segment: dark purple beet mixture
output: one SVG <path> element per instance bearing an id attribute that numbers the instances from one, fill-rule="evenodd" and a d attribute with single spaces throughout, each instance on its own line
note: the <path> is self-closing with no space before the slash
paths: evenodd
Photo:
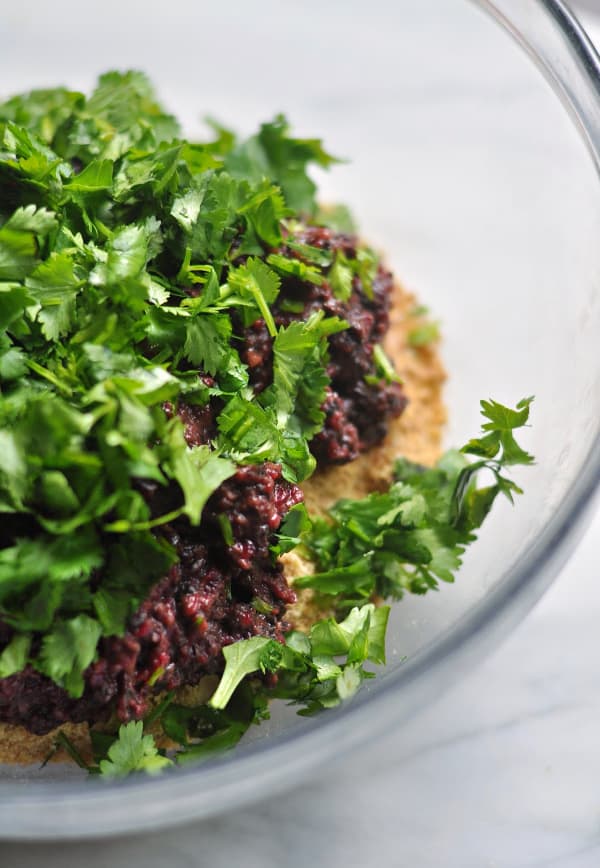
<path id="1" fill-rule="evenodd" d="M 330 360 L 326 371 L 331 379 L 329 394 L 323 408 L 326 413 L 324 429 L 312 440 L 311 449 L 321 466 L 344 463 L 353 460 L 363 451 L 380 442 L 386 433 L 389 420 L 401 414 L 408 402 L 399 384 L 366 384 L 365 377 L 377 374 L 372 356 L 374 345 L 380 343 L 388 330 L 393 282 L 393 275 L 379 264 L 373 284 L 373 299 L 368 298 L 358 277 L 354 276 L 352 295 L 346 303 L 336 299 L 328 283 L 317 286 L 291 278 L 284 280 L 273 311 L 276 324 L 286 326 L 294 320 L 305 320 L 315 311 L 324 310 L 328 315 L 337 316 L 349 322 L 350 328 L 329 337 Z M 258 392 L 272 381 L 272 342 L 263 320 L 259 320 L 244 332 L 240 353 L 242 360 L 249 366 L 251 383 Z M 356 258 L 357 238 L 319 227 L 308 227 L 293 240 L 329 251 L 341 251 L 350 259 Z M 301 311 L 288 312 L 285 303 L 291 301 L 303 304 Z M 279 251 L 290 257 L 298 255 L 284 245 Z"/>
<path id="2" fill-rule="evenodd" d="M 222 484 L 207 503 L 200 527 L 194 528 L 182 521 L 158 529 L 176 549 L 180 561 L 154 587 L 132 617 L 124 636 L 102 639 L 97 660 L 87 669 L 85 695 L 76 701 L 52 681 L 28 666 L 24 671 L 0 681 L 0 721 L 22 725 L 35 734 L 42 734 L 67 721 L 91 722 L 106 718 L 115 709 L 120 720 L 138 719 L 145 714 L 149 697 L 154 693 L 198 682 L 203 675 L 223 671 L 222 647 L 257 634 L 284 641 L 286 606 L 296 600 L 278 564 L 273 564 L 269 548 L 287 511 L 303 498 L 299 488 L 283 479 L 278 464 L 265 463 L 239 469 L 233 478 Z M 319 287 L 291 278 L 284 280 L 274 311 L 276 325 L 286 325 L 319 309 L 347 320 L 351 327 L 329 338 L 330 358 L 328 371 L 331 381 L 323 407 L 325 418 L 324 430 L 313 439 L 311 448 L 320 466 L 353 460 L 359 453 L 383 440 L 389 420 L 402 412 L 407 402 L 399 384 L 366 384 L 365 377 L 376 373 L 372 357 L 373 348 L 388 330 L 393 276 L 379 265 L 373 286 L 373 298 L 366 297 L 358 277 L 354 278 L 352 296 L 346 303 L 336 299 L 327 283 Z M 249 366 L 251 385 L 261 392 L 272 380 L 272 343 L 262 319 L 243 331 L 237 342 L 242 360 Z M 185 426 L 185 437 L 190 445 L 206 444 L 215 435 L 218 406 L 193 407 L 181 404 L 176 409 Z M 296 240 L 330 251 L 342 250 L 349 258 L 356 255 L 356 238 L 319 228 L 307 228 Z M 162 513 L 174 492 L 142 480 L 138 485 L 156 515 Z M 232 528 L 233 545 L 225 544 L 218 516 L 226 516 Z M 9 642 L 12 631 L 0 621 L 0 650 Z M 302 310 L 290 314 L 284 302 L 302 302 Z M 164 409 L 170 416 L 175 409 L 168 404 Z M 282 253 L 296 255 L 285 246 Z"/>
<path id="3" fill-rule="evenodd" d="M 278 464 L 266 463 L 239 469 L 234 477 L 222 484 L 208 502 L 200 527 L 164 526 L 160 530 L 175 547 L 180 560 L 157 585 L 130 620 L 126 635 L 101 640 L 98 660 L 87 669 L 85 696 L 75 701 L 49 679 L 30 668 L 0 681 L 0 720 L 24 726 L 40 735 L 66 721 L 100 720 L 116 707 L 120 720 L 143 717 L 150 693 L 196 683 L 204 674 L 222 671 L 222 646 L 259 634 L 283 641 L 285 607 L 296 600 L 278 565 L 273 565 L 268 547 L 286 512 L 303 498 L 300 489 L 282 479 Z M 233 545 L 225 545 L 217 516 L 226 515 L 232 528 Z M 9 629 L 0 625 L 0 646 L 10 639 Z M 152 499 L 151 486 L 146 496 Z"/>

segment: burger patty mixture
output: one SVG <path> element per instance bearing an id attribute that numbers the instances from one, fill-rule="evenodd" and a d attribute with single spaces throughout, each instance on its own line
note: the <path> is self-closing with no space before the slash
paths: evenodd
<path id="1" fill-rule="evenodd" d="M 252 636 L 267 636 L 282 641 L 286 630 L 285 611 L 296 598 L 271 550 L 277 532 L 288 511 L 303 499 L 301 489 L 283 478 L 278 464 L 268 462 L 242 467 L 216 490 L 206 505 L 200 525 L 194 528 L 183 518 L 155 530 L 174 547 L 178 560 L 165 577 L 156 583 L 130 619 L 124 636 L 101 639 L 97 660 L 86 669 L 84 695 L 76 700 L 51 680 L 28 665 L 22 672 L 0 680 L 0 721 L 22 726 L 34 734 L 43 734 L 66 722 L 102 721 L 115 711 L 121 721 L 142 718 L 153 694 L 198 682 L 205 674 L 220 673 L 224 666 L 222 647 Z M 337 299 L 328 281 L 319 286 L 292 277 L 284 278 L 272 311 L 277 327 L 308 318 L 316 310 L 346 320 L 350 327 L 329 337 L 328 387 L 323 409 L 325 416 L 324 426 L 310 445 L 319 467 L 349 462 L 384 438 L 389 421 L 401 414 L 407 403 L 400 384 L 383 379 L 372 356 L 375 345 L 380 344 L 388 328 L 393 277 L 379 264 L 368 293 L 359 276 L 354 275 L 349 300 Z M 252 387 L 259 393 L 272 382 L 272 340 L 262 318 L 246 329 L 234 323 L 235 345 L 248 368 Z M 167 415 L 177 413 L 184 423 L 186 440 L 190 446 L 210 443 L 215 435 L 220 402 L 216 399 L 204 406 L 165 405 Z M 319 227 L 307 227 L 293 241 L 356 258 L 357 238 Z M 138 487 L 157 516 L 178 500 L 178 490 L 140 479 Z M 12 629 L 0 619 L 0 651 L 11 641 Z M 302 257 L 284 244 L 284 255 Z M 19 537 L 19 527 L 13 527 L 8 536 Z M 199 372 L 208 385 L 211 380 Z"/>

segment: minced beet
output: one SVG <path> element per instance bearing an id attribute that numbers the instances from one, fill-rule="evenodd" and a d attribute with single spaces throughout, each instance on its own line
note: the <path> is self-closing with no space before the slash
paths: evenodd
<path id="1" fill-rule="evenodd" d="M 284 277 L 272 311 L 276 326 L 284 327 L 295 321 L 306 321 L 312 313 L 322 310 L 347 321 L 349 328 L 328 337 L 329 361 L 327 367 L 330 382 L 324 404 L 325 420 L 323 428 L 311 441 L 311 450 L 320 466 L 345 463 L 355 459 L 360 453 L 382 441 L 386 434 L 390 420 L 400 415 L 406 407 L 407 399 L 399 382 L 388 383 L 378 375 L 373 356 L 374 347 L 382 341 L 389 327 L 389 314 L 394 281 L 391 273 L 378 263 L 372 283 L 371 292 L 367 293 L 358 274 L 353 277 L 351 296 L 346 302 L 336 298 L 328 280 L 318 286 L 292 277 Z M 234 313 L 235 333 L 234 343 L 249 371 L 250 383 L 256 393 L 263 392 L 273 381 L 273 340 L 262 317 L 246 328 Z M 216 418 L 222 405 L 214 399 L 204 406 L 189 406 L 181 402 L 176 411 L 184 423 L 186 440 L 191 445 L 207 444 L 216 436 Z M 358 241 L 355 237 L 322 227 L 308 227 L 294 236 L 294 241 L 334 253 L 339 251 L 349 259 L 356 258 Z M 290 258 L 301 258 L 297 250 L 284 245 L 274 251 Z M 208 377 L 202 376 L 207 386 L 215 383 Z M 169 404 L 166 412 L 176 412 Z"/>
<path id="2" fill-rule="evenodd" d="M 241 468 L 211 496 L 197 528 L 182 519 L 156 530 L 174 546 L 179 560 L 155 586 L 131 618 L 124 636 L 101 639 L 98 658 L 85 673 L 85 691 L 81 699 L 73 699 L 52 681 L 29 666 L 22 672 L 0 680 L 0 721 L 22 725 L 35 734 L 42 734 L 67 721 L 98 721 L 116 711 L 120 721 L 143 717 L 151 694 L 198 682 L 203 675 L 223 671 L 223 646 L 258 634 L 284 641 L 286 606 L 296 599 L 278 563 L 274 563 L 269 549 L 287 511 L 302 499 L 300 488 L 282 479 L 280 465 L 265 463 Z M 400 385 L 378 379 L 372 351 L 388 330 L 393 276 L 379 264 L 369 294 L 358 276 L 353 277 L 351 298 L 344 302 L 336 298 L 328 282 L 319 286 L 284 277 L 273 312 L 277 326 L 286 326 L 319 310 L 349 321 L 349 328 L 329 338 L 328 388 L 322 408 L 325 414 L 324 428 L 312 441 L 311 448 L 320 465 L 345 463 L 383 439 L 390 419 L 400 414 L 407 402 Z M 262 319 L 245 329 L 235 322 L 235 344 L 249 369 L 251 386 L 259 393 L 272 382 L 272 340 Z M 177 413 L 183 422 L 186 441 L 191 446 L 209 444 L 216 435 L 216 418 L 221 406 L 214 400 L 203 406 L 164 404 L 166 415 Z M 356 256 L 357 238 L 314 226 L 306 229 L 294 240 L 333 252 L 342 251 L 350 260 Z M 178 490 L 140 479 L 135 483 L 156 516 L 171 510 Z M 0 651 L 11 639 L 11 629 L 0 621 Z M 9 545 L 19 530 L 6 525 L 1 545 Z M 288 257 L 299 255 L 285 245 L 279 250 Z M 201 373 L 207 387 L 215 382 Z"/>
<path id="3" fill-rule="evenodd" d="M 367 293 L 358 274 L 353 277 L 351 296 L 346 302 L 336 298 L 328 281 L 319 286 L 288 277 L 283 279 L 278 297 L 272 308 L 276 326 L 286 326 L 297 320 L 306 320 L 313 312 L 322 310 L 331 316 L 337 316 L 349 322 L 349 328 L 329 337 L 329 360 L 327 371 L 331 381 L 323 408 L 326 416 L 323 430 L 314 437 L 310 447 L 320 466 L 349 462 L 383 439 L 390 420 L 400 415 L 406 406 L 407 400 L 399 383 L 387 383 L 378 378 L 373 355 L 374 346 L 382 341 L 389 327 L 389 315 L 394 276 L 379 263 L 372 284 L 372 292 Z M 240 356 L 249 368 L 251 385 L 259 393 L 272 382 L 272 341 L 263 319 L 243 330 L 239 343 Z M 320 227 L 308 227 L 294 237 L 294 241 L 335 253 L 339 251 L 349 259 L 356 258 L 358 241 L 355 237 Z M 298 252 L 285 244 L 276 251 L 288 257 L 302 258 Z"/>
<path id="4" fill-rule="evenodd" d="M 198 682 L 203 675 L 223 671 L 222 647 L 238 640 L 258 635 L 282 641 L 287 625 L 284 618 L 286 606 L 295 601 L 295 595 L 288 585 L 280 565 L 273 562 L 269 548 L 286 512 L 303 498 L 300 489 L 282 478 L 279 464 L 265 463 L 240 468 L 232 478 L 221 485 L 208 501 L 200 526 L 192 527 L 183 521 L 159 529 L 175 548 L 180 559 L 152 591 L 130 619 L 125 636 L 101 639 L 98 660 L 85 671 L 85 691 L 82 699 L 73 700 L 51 680 L 29 667 L 13 676 L 0 680 L 0 721 L 22 725 L 35 734 L 42 734 L 67 721 L 97 721 L 115 710 L 122 721 L 143 716 L 151 694 Z M 232 536 L 226 544 L 220 522 L 226 520 Z M 0 625 L 0 640 L 10 641 L 10 629 Z M 149 488 L 146 495 L 152 500 L 152 492 Z"/>

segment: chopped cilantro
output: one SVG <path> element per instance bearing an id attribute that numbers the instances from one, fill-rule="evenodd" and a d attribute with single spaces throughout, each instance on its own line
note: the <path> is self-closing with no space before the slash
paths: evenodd
<path id="1" fill-rule="evenodd" d="M 439 323 L 427 321 L 417 326 L 409 332 L 407 338 L 409 345 L 416 347 L 424 346 L 438 341 L 440 336 Z"/>
<path id="2" fill-rule="evenodd" d="M 447 452 L 433 469 L 399 459 L 390 489 L 355 501 L 341 501 L 330 512 L 329 519 L 309 522 L 303 506 L 292 510 L 280 534 L 281 551 L 290 550 L 287 542 L 301 539 L 321 565 L 332 565 L 327 571 L 295 581 L 297 587 L 311 587 L 330 598 L 345 615 L 340 621 L 331 616 L 318 621 L 307 632 L 291 631 L 283 645 L 268 637 L 256 636 L 224 647 L 225 670 L 208 704 L 193 708 L 175 705 L 170 694 L 146 720 L 179 745 L 174 758 L 178 764 L 201 761 L 234 747 L 250 726 L 268 717 L 267 700 L 278 697 L 299 706 L 299 714 L 307 715 L 333 707 L 355 695 L 363 681 L 374 676 L 366 663 L 385 664 L 385 637 L 390 607 L 369 602 L 372 595 L 400 598 L 405 592 L 421 594 L 436 588 L 439 580 L 453 581 L 465 546 L 475 539 L 474 530 L 479 528 L 499 492 L 510 498 L 521 490 L 503 474 L 505 466 L 532 463 L 532 457 L 515 443 L 513 431 L 527 424 L 531 397 L 520 401 L 514 410 L 492 401 L 482 401 L 484 437 L 471 440 L 459 451 Z M 121 727 L 116 738 L 95 733 L 94 741 L 101 746 L 99 766 L 89 767 L 89 771 L 112 775 L 145 768 L 152 772 L 169 764 L 141 723 Z M 494 486 L 476 487 L 476 475 L 486 469 L 496 481 Z M 276 686 L 266 687 L 259 676 L 277 674 Z M 469 462 L 466 455 L 485 456 L 482 460 Z"/>
<path id="3" fill-rule="evenodd" d="M 335 231 L 350 234 L 354 234 L 357 230 L 356 223 L 352 215 L 347 206 L 340 204 L 334 205 L 321 205 L 318 209 L 316 217 L 318 222 L 329 227 Z"/>
<path id="4" fill-rule="evenodd" d="M 0 678 L 8 677 L 22 670 L 26 664 L 28 659 L 31 642 L 31 635 L 24 633 L 16 633 L 0 654 Z"/>
<path id="5" fill-rule="evenodd" d="M 350 299 L 352 292 L 353 272 L 346 256 L 340 251 L 338 251 L 328 276 L 334 295 L 340 300 L 344 302 Z"/>
<path id="6" fill-rule="evenodd" d="M 157 530 L 176 519 L 198 526 L 208 499 L 241 465 L 269 460 L 280 464 L 286 480 L 302 481 L 316 468 L 309 444 L 324 424 L 329 337 L 349 324 L 321 310 L 279 327 L 274 313 L 283 283 L 298 281 L 329 289 L 342 304 L 359 291 L 372 300 L 379 258 L 360 242 L 351 256 L 302 242 L 307 224 L 354 232 L 347 210 L 318 207 L 310 168 L 336 162 L 317 139 L 291 137 L 286 119 L 279 115 L 245 142 L 212 121 L 213 141 L 193 144 L 182 139 L 177 121 L 160 106 L 145 75 L 134 71 L 105 73 L 90 96 L 60 88 L 15 96 L 0 105 L 0 457 L 0 618 L 10 635 L 0 655 L 0 679 L 32 667 L 78 698 L 85 689 L 85 674 L 103 637 L 122 635 L 133 612 L 177 556 Z M 276 696 L 298 704 L 303 715 L 334 706 L 353 696 L 371 672 L 367 664 L 384 664 L 388 606 L 374 606 L 373 598 L 424 592 L 454 578 L 464 552 L 500 492 L 510 499 L 521 490 L 506 474 L 506 468 L 534 460 L 516 441 L 513 432 L 527 423 L 531 398 L 512 409 L 484 400 L 484 433 L 428 469 L 399 458 L 389 490 L 337 503 L 326 517 L 311 521 L 303 505 L 290 510 L 271 549 L 273 559 L 298 545 L 311 554 L 319 572 L 296 580 L 298 588 L 311 588 L 341 613 L 288 635 L 284 644 L 259 635 L 226 646 L 224 673 L 209 705 L 184 709 L 169 693 L 145 720 L 122 725 L 117 732 L 92 732 L 96 763 L 90 766 L 62 732 L 56 740 L 83 767 L 111 778 L 139 771 L 155 773 L 173 764 L 151 734 L 155 731 L 177 742 L 176 763 L 200 760 L 233 747 L 250 725 L 268 717 L 267 700 Z M 269 332 L 273 375 L 269 385 L 257 391 L 238 349 L 241 330 L 251 327 Z M 218 408 L 211 442 L 192 446 L 178 411 L 183 403 L 200 410 L 213 399 Z M 165 509 L 153 508 L 141 492 L 142 482 L 174 495 Z M 376 380 L 398 378 L 379 345 L 372 351 Z M 437 326 L 423 322 L 408 337 L 417 347 L 437 337 Z M 224 516 L 217 526 L 226 546 L 234 545 L 233 525 Z M 302 313 L 302 301 L 282 298 L 280 311 Z M 249 603 L 267 617 L 269 605 L 257 595 Z M 157 685 L 165 672 L 157 664 L 147 683 Z M 492 475 L 492 485 L 477 487 L 480 470 Z"/>
<path id="7" fill-rule="evenodd" d="M 498 495 L 502 494 L 511 499 L 522 490 L 504 474 L 505 468 L 518 464 L 530 464 L 534 459 L 517 444 L 513 432 L 527 424 L 532 397 L 519 402 L 514 411 L 493 401 L 481 401 L 485 436 L 469 441 L 461 451 L 447 452 L 432 469 L 401 459 L 397 460 L 392 484 L 387 491 L 373 493 L 360 500 L 341 500 L 331 508 L 326 519 L 317 519 L 302 538 L 320 569 L 314 574 L 297 579 L 295 587 L 310 588 L 327 597 L 342 611 L 368 600 L 374 595 L 399 599 L 406 593 L 423 594 L 438 587 L 439 581 L 453 582 L 466 546 L 476 538 L 475 531 L 480 527 Z M 477 475 L 484 470 L 490 473 L 495 484 L 477 487 Z M 466 455 L 481 457 L 479 461 L 469 462 Z"/>
<path id="8" fill-rule="evenodd" d="M 120 727 L 117 739 L 112 743 L 107 752 L 107 758 L 100 761 L 99 766 L 100 773 L 106 777 L 121 777 L 140 770 L 153 775 L 172 765 L 172 761 L 159 753 L 152 736 L 144 733 L 142 721 L 133 721 Z"/>
<path id="9" fill-rule="evenodd" d="M 97 643 L 102 631 L 100 623 L 85 615 L 80 615 L 72 619 L 55 623 L 51 631 L 44 636 L 37 668 L 60 685 L 66 688 L 71 696 L 82 696 L 84 685 L 82 674 L 94 658 Z"/>
<path id="10" fill-rule="evenodd" d="M 0 436 L 0 523 L 22 517 L 0 547 L 0 618 L 15 634 L 0 656 L 0 677 L 15 673 L 30 663 L 76 697 L 83 691 L 83 675 L 102 636 L 119 635 L 152 584 L 169 569 L 175 553 L 154 531 L 180 516 L 198 525 L 208 497 L 243 463 L 268 459 L 282 463 L 288 479 L 303 479 L 315 469 L 308 442 L 322 423 L 328 336 L 346 325 L 333 317 L 314 316 L 308 323 L 277 329 L 272 311 L 283 277 L 290 274 L 321 284 L 330 261 L 326 253 L 302 244 L 289 255 L 277 254 L 289 218 L 307 219 L 317 211 L 310 165 L 329 166 L 334 160 L 316 139 L 291 137 L 286 120 L 280 115 L 245 142 L 213 123 L 216 139 L 200 144 L 182 140 L 177 121 L 160 106 L 145 75 L 137 72 L 106 72 L 90 96 L 60 88 L 15 96 L 0 105 Z M 248 371 L 236 348 L 237 330 L 263 319 L 274 341 L 274 383 L 258 398 L 248 386 Z M 204 405 L 213 395 L 221 401 L 217 443 L 189 448 L 177 414 L 165 415 L 163 403 Z M 176 489 L 173 508 L 154 514 L 135 484 L 141 479 Z M 213 378 L 211 389 L 198 377 L 198 372 Z"/>
<path id="11" fill-rule="evenodd" d="M 302 535 L 311 528 L 311 522 L 304 504 L 300 503 L 290 509 L 287 515 L 281 525 L 277 537 L 277 543 L 272 548 L 272 552 L 276 555 L 280 555 L 290 551 L 301 544 Z"/>
<path id="12" fill-rule="evenodd" d="M 288 135 L 288 125 L 284 115 L 278 115 L 273 122 L 262 125 L 259 133 L 246 142 L 235 145 L 225 157 L 225 168 L 235 177 L 241 180 L 258 181 L 265 177 L 272 179 L 281 189 L 287 203 L 292 210 L 301 214 L 312 215 L 316 212 L 317 206 L 315 200 L 316 185 L 306 172 L 307 165 L 311 162 L 326 168 L 337 160 L 324 150 L 320 141 L 315 139 L 291 139 Z"/>
<path id="13" fill-rule="evenodd" d="M 386 383 L 401 382 L 401 378 L 395 370 L 392 363 L 386 354 L 382 346 L 379 344 L 373 348 L 373 359 L 375 363 L 378 374 L 385 379 Z"/>
<path id="14" fill-rule="evenodd" d="M 215 709 L 225 709 L 236 689 L 245 677 L 257 672 L 278 672 L 279 682 L 272 695 L 299 703 L 303 706 L 303 713 L 311 713 L 320 708 L 330 708 L 355 693 L 363 679 L 373 676 L 361 666 L 368 660 L 380 664 L 385 662 L 384 636 L 389 610 L 387 606 L 377 608 L 371 603 L 355 609 L 340 623 L 329 617 L 313 625 L 308 635 L 291 632 L 285 646 L 265 637 L 256 637 L 238 642 L 224 649 L 226 666 L 217 690 L 208 704 Z M 340 662 L 340 657 L 346 657 L 345 662 Z"/>

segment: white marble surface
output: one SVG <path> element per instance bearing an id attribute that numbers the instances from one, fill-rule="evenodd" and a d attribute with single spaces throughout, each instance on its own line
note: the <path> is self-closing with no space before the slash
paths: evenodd
<path id="1" fill-rule="evenodd" d="M 69 868 L 114 866 L 188 868 L 206 865 L 223 868 L 241 863 L 249 868 L 301 867 L 309 864 L 348 868 L 375 865 L 421 868 L 594 868 L 600 864 L 600 673 L 597 666 L 600 605 L 596 542 L 600 537 L 599 512 L 578 550 L 551 590 L 501 648 L 419 717 L 379 742 L 333 765 L 292 792 L 218 819 L 177 830 L 114 841 L 68 845 L 0 844 L 1 868 Z"/>

